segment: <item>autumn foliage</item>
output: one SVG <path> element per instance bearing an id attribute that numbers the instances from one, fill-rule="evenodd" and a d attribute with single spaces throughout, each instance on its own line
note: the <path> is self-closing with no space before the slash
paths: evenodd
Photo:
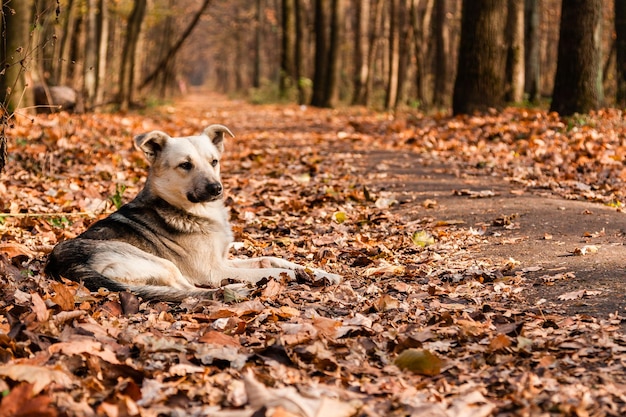
<path id="1" fill-rule="evenodd" d="M 11 131 L 8 163 L 0 184 L 1 232 L 0 257 L 0 416 L 178 415 L 279 416 L 464 416 L 519 415 L 618 416 L 626 414 L 623 318 L 618 314 L 594 317 L 547 310 L 527 300 L 525 271 L 512 260 L 485 259 L 474 251 L 487 236 L 468 224 L 438 215 L 429 196 L 388 191 L 391 178 L 409 179 L 419 168 L 481 178 L 497 175 L 528 191 L 539 191 L 569 199 L 589 200 L 619 209 L 624 202 L 626 136 L 621 112 L 610 110 L 566 120 L 539 110 L 511 109 L 498 113 L 454 118 L 413 113 L 374 113 L 361 108 L 325 110 L 294 106 L 253 106 L 211 95 L 195 96 L 169 107 L 161 107 L 142 114 L 59 114 L 16 118 Z M 136 194 L 145 178 L 146 164 L 132 145 L 132 135 L 158 128 L 174 136 L 195 134 L 212 122 L 227 125 L 237 137 L 227 143 L 222 171 L 236 239 L 233 256 L 275 255 L 344 275 L 344 283 L 327 287 L 308 281 L 289 282 L 282 276 L 254 286 L 232 284 L 216 292 L 214 299 L 189 299 L 179 304 L 146 303 L 129 293 L 90 293 L 77 283 L 52 281 L 42 274 L 46 255 L 57 241 L 74 236 Z M 385 160 L 401 160 L 401 170 L 392 171 Z M 472 197 L 459 190 L 459 201 Z"/>

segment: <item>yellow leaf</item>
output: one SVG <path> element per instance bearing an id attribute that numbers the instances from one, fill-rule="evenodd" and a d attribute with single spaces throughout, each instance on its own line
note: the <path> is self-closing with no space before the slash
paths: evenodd
<path id="1" fill-rule="evenodd" d="M 425 231 L 416 231 L 418 232 L 414 232 L 411 238 L 414 244 L 421 247 L 425 247 L 431 245 L 435 243 L 434 237 L 427 232 Z"/>
<path id="2" fill-rule="evenodd" d="M 434 376 L 441 373 L 441 368 L 445 365 L 445 361 L 439 358 L 439 357 L 428 350 L 411 348 L 405 350 L 394 359 L 394 364 L 401 369 L 406 369 L 415 373 L 428 376 Z"/>

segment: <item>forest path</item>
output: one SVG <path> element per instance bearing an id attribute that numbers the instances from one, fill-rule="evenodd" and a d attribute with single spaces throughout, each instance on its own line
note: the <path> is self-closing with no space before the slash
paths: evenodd
<path id="1" fill-rule="evenodd" d="M 391 207 L 392 211 L 406 217 L 408 221 L 430 216 L 438 221 L 460 220 L 459 227 L 472 228 L 482 234 L 482 242 L 471 248 L 474 258 L 496 264 L 512 262 L 511 274 L 523 275 L 527 279 L 526 298 L 530 305 L 537 304 L 544 310 L 604 317 L 612 313 L 626 314 L 626 247 L 624 240 L 626 233 L 626 214 L 620 210 L 595 202 L 562 198 L 542 189 L 532 189 L 495 175 L 475 175 L 464 171 L 458 164 L 402 149 L 390 149 L 384 132 L 389 130 L 389 120 L 381 119 L 381 127 L 368 125 L 371 136 L 379 135 L 378 140 L 365 144 L 337 140 L 337 136 L 349 136 L 353 128 L 340 124 L 352 119 L 357 129 L 363 130 L 362 109 L 314 110 L 293 105 L 274 105 L 254 106 L 242 101 L 229 99 L 223 96 L 196 92 L 177 102 L 175 108 L 192 112 L 204 107 L 213 109 L 205 115 L 222 120 L 247 136 L 253 136 L 262 132 L 274 131 L 290 140 L 290 132 L 319 132 L 322 139 L 317 138 L 319 147 L 339 159 L 350 160 L 354 178 L 346 180 L 346 184 L 361 181 L 374 193 L 381 192 L 400 203 Z M 345 118 L 346 111 L 355 115 Z"/>
<path id="2" fill-rule="evenodd" d="M 394 193 L 402 203 L 395 209 L 410 217 L 429 215 L 440 221 L 461 220 L 465 226 L 483 232 L 484 240 L 475 249 L 474 256 L 497 263 L 512 259 L 517 261 L 512 272 L 523 273 L 528 280 L 527 297 L 530 304 L 547 301 L 542 308 L 563 309 L 569 314 L 585 314 L 602 318 L 616 312 L 623 314 L 626 307 L 626 246 L 624 242 L 626 231 L 626 214 L 611 207 L 592 202 L 564 199 L 543 191 L 529 190 L 495 176 L 459 176 L 458 167 L 416 163 L 421 156 L 404 153 L 373 151 L 367 159 L 371 167 L 382 166 L 387 174 L 386 179 L 371 186 Z M 429 200 L 437 201 L 426 209 L 423 203 Z"/>

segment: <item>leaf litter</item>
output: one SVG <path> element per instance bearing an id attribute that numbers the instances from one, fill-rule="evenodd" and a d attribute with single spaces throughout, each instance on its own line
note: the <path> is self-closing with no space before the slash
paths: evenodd
<path id="1" fill-rule="evenodd" d="M 482 259 L 474 250 L 488 236 L 458 220 L 432 217 L 436 199 L 410 200 L 377 187 L 393 160 L 366 170 L 366 151 L 376 149 L 419 153 L 417 164 L 442 164 L 464 175 L 501 175 L 529 190 L 540 190 L 566 198 L 596 201 L 620 209 L 624 201 L 626 137 L 621 113 L 611 110 L 597 113 L 584 124 L 569 125 L 546 112 L 515 109 L 496 114 L 461 117 L 380 114 L 359 109 L 324 110 L 282 105 L 253 106 L 213 96 L 142 114 L 47 115 L 18 119 L 11 131 L 9 164 L 1 182 L 0 299 L 0 415 L 88 416 L 92 415 L 343 416 L 476 416 L 535 415 L 620 416 L 626 414 L 623 318 L 617 313 L 604 318 L 547 312 L 525 300 L 526 274 L 514 259 L 501 262 Z M 57 241 L 74 236 L 136 194 L 145 179 L 146 164 L 132 147 L 131 135 L 157 128 L 176 135 L 194 134 L 210 123 L 224 123 L 236 133 L 223 160 L 224 181 L 236 240 L 234 257 L 274 255 L 344 275 L 341 285 L 325 287 L 301 277 L 292 283 L 279 276 L 255 286 L 235 284 L 216 290 L 211 299 L 188 299 L 179 304 L 146 303 L 129 293 L 90 292 L 77 283 L 52 281 L 42 274 L 45 256 Z M 574 276 L 571 272 L 543 276 L 543 285 L 555 285 Z M 515 227 L 515 213 L 496 218 L 492 227 Z M 497 194 L 489 189 L 474 194 L 461 189 L 459 197 L 490 198 Z M 594 290 L 563 293 L 564 300 L 595 296 Z M 590 245 L 580 248 L 580 255 L 594 256 Z"/>

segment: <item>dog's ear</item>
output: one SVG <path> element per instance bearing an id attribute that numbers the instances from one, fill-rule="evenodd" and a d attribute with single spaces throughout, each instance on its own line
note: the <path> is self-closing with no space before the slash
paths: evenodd
<path id="1" fill-rule="evenodd" d="M 166 141 L 171 138 L 166 133 L 159 131 L 153 131 L 151 132 L 135 136 L 134 141 L 135 146 L 138 150 L 142 151 L 150 163 L 152 164 L 164 147 Z"/>
<path id="2" fill-rule="evenodd" d="M 205 129 L 203 133 L 210 138 L 214 145 L 215 145 L 221 154 L 224 150 L 224 137 L 225 133 L 229 134 L 233 138 L 235 137 L 233 133 L 226 127 L 218 124 L 214 124 L 209 126 Z"/>

